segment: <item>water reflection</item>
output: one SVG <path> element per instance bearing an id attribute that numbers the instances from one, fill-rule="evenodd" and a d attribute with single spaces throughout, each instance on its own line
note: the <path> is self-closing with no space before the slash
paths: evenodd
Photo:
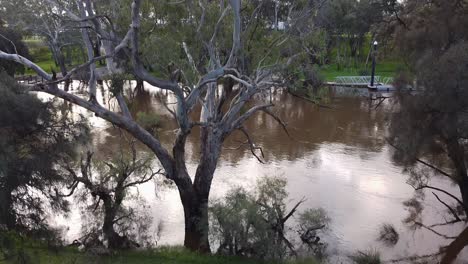
<path id="1" fill-rule="evenodd" d="M 332 232 L 326 239 L 330 244 L 331 251 L 344 256 L 357 249 L 380 248 L 385 258 L 394 258 L 408 254 L 424 254 L 433 252 L 446 242 L 433 234 L 421 231 L 409 232 L 400 222 L 407 215 L 401 203 L 413 195 L 413 190 L 405 183 L 406 177 L 391 160 L 391 150 L 385 140 L 387 112 L 391 110 L 391 103 L 387 102 L 375 110 L 368 99 L 360 97 L 336 98 L 331 103 L 332 109 L 322 108 L 278 90 L 273 94 L 274 110 L 288 125 L 290 138 L 275 121 L 265 114 L 260 113 L 248 120 L 245 126 L 252 135 L 256 143 L 264 149 L 266 164 L 259 163 L 245 147 L 233 151 L 244 139 L 242 134 L 234 132 L 225 143 L 221 159 L 215 175 L 210 199 L 221 198 L 232 186 L 251 188 L 259 177 L 266 175 L 283 175 L 287 177 L 291 203 L 305 196 L 307 200 L 303 207 L 324 207 L 332 219 Z M 139 188 L 150 207 L 156 225 L 164 223 L 159 244 L 181 244 L 183 240 L 183 213 L 178 194 L 174 188 L 161 188 L 150 182 Z M 134 90 L 132 84 L 127 90 L 132 115 L 142 111 L 160 114 L 164 125 L 157 135 L 165 147 L 171 146 L 175 136 L 176 124 L 160 101 L 171 103 L 175 102 L 174 96 L 146 84 L 144 89 Z M 76 106 L 69 106 L 76 112 L 88 117 L 94 128 L 94 144 L 103 159 L 110 154 L 119 143 L 118 130 L 106 122 Z M 400 242 L 393 248 L 386 248 L 376 242 L 379 226 L 383 223 L 393 223 L 400 233 Z M 187 157 L 189 173 L 194 174 L 199 156 L 199 132 L 195 128 L 187 143 Z M 423 219 L 433 222 L 443 221 L 440 212 L 445 209 L 428 195 Z M 99 87 L 98 101 L 107 107 L 117 109 L 105 86 Z M 434 184 L 457 193 L 457 189 L 444 179 L 436 179 Z M 76 236 L 77 230 L 68 231 L 68 237 Z M 455 227 L 445 231 L 456 234 L 459 229 Z M 70 221 L 79 221 L 75 210 Z M 79 88 L 76 93 L 84 93 Z"/>

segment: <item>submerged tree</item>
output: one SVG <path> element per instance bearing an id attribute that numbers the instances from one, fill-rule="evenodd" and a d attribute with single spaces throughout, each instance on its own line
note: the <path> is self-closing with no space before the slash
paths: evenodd
<path id="1" fill-rule="evenodd" d="M 93 160 L 93 153 L 89 152 L 82 158 L 77 172 L 73 165 L 66 161 L 65 167 L 69 174 L 69 181 L 72 183 L 69 185 L 70 193 L 65 196 L 71 196 L 81 183 L 86 190 L 81 194 L 83 200 L 88 201 L 90 195 L 93 199 L 89 209 L 96 213 L 97 208 L 102 206 L 102 219 L 97 221 L 101 224 L 99 232 L 103 234 L 105 241 L 109 249 L 125 249 L 139 246 L 137 242 L 130 239 L 131 234 L 122 228 L 124 226 L 137 218 L 134 209 L 123 204 L 129 199 L 131 188 L 150 181 L 160 174 L 160 170 L 153 171 L 152 166 L 152 158 L 139 155 L 135 147 L 135 142 L 131 141 L 127 146 L 120 146 L 120 151 L 113 157 L 109 160 L 100 162 Z M 125 153 L 127 150 L 131 154 Z"/>
<path id="2" fill-rule="evenodd" d="M 298 255 L 297 244 L 290 241 L 291 234 L 298 232 L 301 241 L 311 252 L 316 257 L 323 257 L 325 245 L 320 239 L 320 235 L 327 229 L 330 220 L 323 209 L 309 209 L 299 213 L 298 223 L 296 227 L 287 226 L 287 222 L 297 213 L 298 208 L 305 200 L 299 201 L 290 211 L 286 210 L 286 200 L 288 195 L 285 189 L 287 180 L 279 177 L 265 177 L 258 181 L 257 186 L 251 193 L 242 188 L 233 189 L 221 200 L 215 202 L 210 208 L 210 213 L 213 223 L 212 238 L 220 244 L 216 252 L 223 254 L 254 257 L 264 259 L 274 259 L 279 260 Z"/>
<path id="3" fill-rule="evenodd" d="M 390 142 L 396 147 L 395 159 L 403 164 L 410 172 L 409 182 L 417 191 L 430 190 L 436 198 L 448 209 L 446 213 L 454 219 L 445 224 L 460 222 L 468 215 L 468 188 L 466 131 L 468 130 L 468 85 L 468 33 L 466 25 L 468 25 L 468 4 L 464 1 L 407 1 L 404 6 L 404 10 L 400 15 L 402 22 L 397 32 L 397 38 L 402 52 L 408 60 L 409 65 L 415 78 L 401 77 L 397 84 L 402 90 L 397 94 L 399 106 L 398 111 L 392 116 L 390 131 Z M 430 184 L 430 177 L 435 174 L 448 178 L 460 187 L 459 195 L 450 193 Z M 412 208 L 408 221 L 421 227 L 425 226 L 417 219 L 423 208 L 419 202 L 422 195 L 405 203 Z M 408 85 L 412 86 L 417 85 L 417 93 L 404 92 Z M 445 251 L 453 257 L 457 255 L 448 247 Z M 442 194 L 453 202 L 444 201 L 438 196 Z M 441 160 L 449 160 L 448 164 L 437 162 Z M 431 159 L 434 155 L 438 158 Z"/>
<path id="4" fill-rule="evenodd" d="M 22 92 L 20 87 L 4 73 L 0 72 L 0 225 L 10 230 L 25 231 L 36 229 L 41 229 L 47 226 L 45 220 L 45 202 L 49 202 L 52 207 L 57 210 L 66 210 L 68 205 L 66 201 L 55 195 L 54 187 L 65 181 L 64 172 L 57 168 L 58 161 L 65 158 L 69 159 L 74 157 L 76 144 L 86 139 L 87 129 L 83 122 L 76 123 L 71 121 L 68 115 L 61 115 L 54 101 L 43 103 L 33 95 Z"/>

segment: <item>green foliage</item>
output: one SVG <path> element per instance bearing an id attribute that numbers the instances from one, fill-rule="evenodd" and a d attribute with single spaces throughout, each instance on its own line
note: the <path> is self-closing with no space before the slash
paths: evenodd
<path id="1" fill-rule="evenodd" d="M 323 208 L 319 208 L 315 209 L 308 209 L 301 213 L 300 212 L 299 219 L 299 224 L 302 228 L 307 230 L 311 229 L 315 229 L 321 225 L 325 225 L 325 226 L 329 224 L 331 220 L 328 216 L 326 212 Z"/>
<path id="2" fill-rule="evenodd" d="M 369 43 L 366 39 L 366 35 L 372 30 L 372 26 L 382 21 L 384 13 L 384 5 L 377 1 L 369 0 L 363 0 L 359 1 L 353 0 L 331 0 L 325 2 L 323 6 L 319 11 L 317 23 L 333 36 L 333 45 L 337 50 L 335 63 L 338 65 L 338 70 L 341 70 L 342 64 L 347 64 L 353 59 L 368 55 L 362 51 L 364 44 Z"/>
<path id="3" fill-rule="evenodd" d="M 364 62 L 360 62 L 356 67 L 351 67 L 343 68 L 337 71 L 337 64 L 332 63 L 332 64 L 321 66 L 319 72 L 324 76 L 324 80 L 332 82 L 336 80 L 334 79 L 339 76 L 351 76 L 370 75 L 370 65 L 365 66 Z M 386 60 L 384 61 L 378 61 L 376 65 L 376 75 L 383 77 L 394 77 L 398 72 L 402 70 L 406 70 L 406 67 L 403 66 L 401 62 L 390 60 Z"/>
<path id="4" fill-rule="evenodd" d="M 4 229 L 0 229 L 0 263 L 13 264 L 35 264 L 46 263 L 39 259 L 40 254 L 39 251 L 46 251 L 55 252 L 60 247 L 51 246 L 52 241 L 48 240 L 43 240 L 33 239 L 28 236 L 19 233 L 15 231 L 8 231 Z"/>
<path id="5" fill-rule="evenodd" d="M 285 203 L 288 196 L 286 189 L 287 180 L 282 177 L 264 177 L 258 181 L 256 189 L 257 195 L 257 202 L 264 204 L 268 208 L 275 209 L 279 208 L 281 211 L 285 211 L 286 204 Z"/>
<path id="6" fill-rule="evenodd" d="M 25 239 L 13 231 L 0 231 L 0 263 L 2 260 L 8 262 L 22 264 L 30 264 L 34 263 L 33 258 L 25 249 Z"/>
<path id="7" fill-rule="evenodd" d="M 37 245 L 33 248 L 24 248 L 27 254 L 34 256 L 33 264 L 112 264 L 151 264 L 155 263 L 174 264 L 268 264 L 272 263 L 259 260 L 230 256 L 199 254 L 195 252 L 191 252 L 181 247 L 160 247 L 154 250 L 140 251 L 127 251 L 117 252 L 110 256 L 104 256 L 92 255 L 80 252 L 74 248 L 62 248 L 57 251 L 49 251 L 46 247 Z M 316 264 L 320 263 L 312 259 L 297 261 L 273 262 L 276 264 Z M 18 262 L 10 261 L 6 261 L 6 264 L 18 264 Z"/>
<path id="8" fill-rule="evenodd" d="M 282 260 L 295 253 L 295 249 L 286 237 L 286 221 L 295 213 L 296 207 L 289 214 L 286 210 L 286 202 L 288 195 L 285 189 L 286 185 L 286 179 L 279 177 L 264 177 L 258 181 L 254 191 L 248 192 L 241 188 L 236 188 L 227 193 L 223 200 L 216 201 L 210 208 L 212 238 L 219 243 L 218 253 L 253 257 L 262 259 L 277 260 Z M 300 215 L 300 221 L 301 229 L 304 233 L 313 228 L 315 233 L 308 234 L 315 240 L 317 234 L 327 226 L 329 220 L 325 213 L 322 209 L 310 209 Z M 314 255 L 319 252 L 312 252 Z"/>
<path id="9" fill-rule="evenodd" d="M 27 47 L 22 40 L 22 36 L 19 33 L 12 30 L 4 27 L 0 25 L 0 50 L 4 52 L 14 54 L 18 54 L 28 58 L 30 57 L 29 52 Z M 22 65 L 15 62 L 10 61 L 6 60 L 0 60 L 0 72 L 5 71 L 8 75 L 13 76 L 17 72 L 24 73 L 25 69 Z"/>
<path id="10" fill-rule="evenodd" d="M 355 264 L 381 264 L 382 262 L 380 258 L 380 254 L 378 251 L 374 250 L 368 250 L 363 252 L 359 251 L 352 255 L 350 258 Z"/>
<path id="11" fill-rule="evenodd" d="M 203 2 L 201 6 L 195 3 L 188 5 L 172 5 L 165 1 L 145 2 L 142 8 L 142 15 L 141 32 L 152 32 L 141 36 L 141 47 L 142 57 L 147 68 L 157 76 L 176 80 L 184 86 L 193 87 L 198 81 L 201 76 L 215 67 L 214 61 L 210 61 L 208 54 L 210 41 L 216 28 L 216 36 L 213 40 L 213 45 L 220 64 L 224 64 L 230 55 L 232 43 L 232 12 L 228 12 L 217 26 L 219 19 L 224 10 L 218 2 Z M 241 13 L 242 21 L 242 28 L 241 37 L 243 41 L 243 48 L 239 57 L 242 74 L 251 75 L 258 71 L 270 71 L 279 72 L 283 71 L 284 66 L 299 55 L 305 57 L 310 64 L 320 64 L 325 62 L 326 48 L 328 41 L 328 35 L 324 30 L 314 27 L 311 12 L 304 15 L 303 10 L 308 8 L 307 1 L 279 2 L 279 17 L 283 22 L 287 20 L 288 12 L 299 13 L 285 30 L 274 29 L 275 14 L 271 12 L 271 7 L 277 4 L 273 1 L 242 1 Z"/>
<path id="12" fill-rule="evenodd" d="M 54 101 L 45 104 L 31 94 L 22 93 L 14 80 L 2 73 L 0 77 L 0 209 L 0 224 L 4 225 L 9 229 L 18 228 L 22 230 L 39 229 L 47 228 L 44 222 L 44 204 L 47 200 L 54 210 L 66 210 L 68 202 L 55 196 L 54 187 L 63 182 L 63 172 L 56 167 L 57 163 L 64 159 L 74 158 L 76 145 L 85 142 L 88 138 L 88 128 L 83 120 L 73 121 L 66 111 L 60 112 Z M 34 191 L 41 192 L 45 197 L 40 199 L 32 194 Z"/>
<path id="13" fill-rule="evenodd" d="M 288 66 L 285 72 L 285 77 L 288 88 L 292 90 L 297 92 L 308 93 L 313 93 L 317 89 L 321 87 L 323 83 L 323 77 L 319 70 L 318 66 L 309 63 L 309 59 L 307 55 L 303 54 L 302 56 L 296 58 L 295 62 Z"/>
<path id="14" fill-rule="evenodd" d="M 396 33 L 399 50 L 404 56 L 412 72 L 401 74 L 394 84 L 400 89 L 396 98 L 399 106 L 398 111 L 392 114 L 389 130 L 390 134 L 390 141 L 396 149 L 393 156 L 394 160 L 405 167 L 409 174 L 408 183 L 416 190 L 415 197 L 404 203 L 409 213 L 404 222 L 413 229 L 421 228 L 424 199 L 423 190 L 430 184 L 432 176 L 444 176 L 459 186 L 461 201 L 455 205 L 451 204 L 447 206 L 454 208 L 461 206 L 464 210 L 460 212 L 446 211 L 447 217 L 459 218 L 463 215 L 468 215 L 468 184 L 467 165 L 468 145 L 466 141 L 466 132 L 468 128 L 468 88 L 466 84 L 468 80 L 468 36 L 466 26 L 468 22 L 468 7 L 454 0 L 446 1 L 437 0 L 433 4 L 422 1 L 410 1 L 403 9 L 408 24 L 397 28 Z M 422 166 L 418 159 L 425 159 L 429 166 Z M 418 93 L 408 92 L 408 87 L 416 89 Z M 444 172 L 436 168 L 443 168 Z"/>
<path id="15" fill-rule="evenodd" d="M 270 229 L 268 224 L 262 219 L 259 206 L 255 203 L 255 199 L 243 189 L 237 188 L 226 195 L 224 202 L 218 201 L 211 206 L 210 210 L 213 220 L 210 232 L 211 231 L 216 240 L 220 240 L 221 244 L 217 252 L 232 255 L 246 255 L 251 254 L 260 256 L 269 253 L 270 242 L 268 238 Z M 247 252 L 255 250 L 257 252 Z M 270 250 L 274 250 L 272 247 Z"/>
<path id="16" fill-rule="evenodd" d="M 23 40 L 25 44 L 28 48 L 30 52 L 30 56 L 32 61 L 47 72 L 52 73 L 52 71 L 57 71 L 57 67 L 52 57 L 52 54 L 48 46 L 45 44 L 43 39 L 39 38 L 27 38 Z M 28 67 L 23 74 L 31 74 L 33 75 L 37 73 L 33 70 Z"/>
<path id="17" fill-rule="evenodd" d="M 396 245 L 399 240 L 399 235 L 394 226 L 391 224 L 386 223 L 381 226 L 379 233 L 378 240 L 384 243 L 384 244 L 388 246 L 392 246 Z"/>
<path id="18" fill-rule="evenodd" d="M 155 113 L 139 112 L 137 114 L 137 121 L 143 128 L 149 132 L 154 135 L 156 135 L 158 129 L 162 127 L 161 117 Z"/>
<path id="19" fill-rule="evenodd" d="M 50 51 L 48 47 L 46 46 L 40 46 L 36 48 L 30 48 L 31 57 L 34 62 L 41 62 L 51 60 L 52 56 Z"/>
<path id="20" fill-rule="evenodd" d="M 123 94 L 124 85 L 127 80 L 130 80 L 134 77 L 130 75 L 123 73 L 117 73 L 119 74 L 114 74 L 107 76 L 109 80 L 109 86 L 110 92 L 114 95 L 120 94 L 121 93 Z"/>
<path id="21" fill-rule="evenodd" d="M 152 218 L 148 211 L 148 206 L 141 202 L 141 197 L 138 192 L 132 192 L 132 188 L 155 179 L 158 173 L 152 169 L 154 156 L 145 152 L 137 152 L 134 141 L 126 141 L 125 137 L 121 136 L 119 150 L 104 160 L 95 159 L 89 151 L 86 157 L 87 162 L 83 163 L 84 157 L 80 163 L 73 166 L 75 170 L 80 171 L 81 176 L 77 177 L 75 173 L 70 173 L 68 182 L 84 185 L 75 194 L 85 210 L 82 210 L 82 229 L 83 237 L 80 241 L 89 252 L 96 250 L 104 250 L 108 252 L 104 245 L 111 250 L 116 250 L 134 248 L 137 242 L 140 247 L 148 248 L 154 246 L 155 240 L 151 233 L 147 232 L 150 226 Z"/>

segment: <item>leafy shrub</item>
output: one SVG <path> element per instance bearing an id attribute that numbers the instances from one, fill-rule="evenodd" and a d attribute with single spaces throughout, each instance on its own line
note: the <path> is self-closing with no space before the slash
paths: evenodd
<path id="1" fill-rule="evenodd" d="M 15 232 L 12 231 L 0 230 L 0 261 L 9 261 L 13 263 L 26 264 L 33 263 L 32 258 L 25 250 L 24 242 L 24 238 Z"/>
<path id="2" fill-rule="evenodd" d="M 51 60 L 52 56 L 50 51 L 48 47 L 46 46 L 38 46 L 40 47 L 32 48 L 30 50 L 31 56 L 33 60 L 33 61 L 37 62 L 42 61 L 46 61 Z"/>
<path id="3" fill-rule="evenodd" d="M 274 259 L 278 260 L 297 255 L 295 246 L 288 238 L 288 231 L 292 229 L 285 224 L 294 215 L 302 200 L 288 212 L 285 207 L 288 196 L 286 189 L 286 179 L 279 177 L 264 177 L 258 181 L 254 191 L 248 192 L 242 188 L 236 188 L 230 191 L 224 198 L 213 203 L 209 210 L 212 224 L 211 232 L 212 240 L 219 244 L 218 253 L 251 257 L 263 259 Z M 324 243 L 319 243 L 320 238 L 318 236 L 321 231 L 326 229 L 329 219 L 323 209 L 310 209 L 299 215 L 299 228 L 294 229 L 300 233 L 302 242 L 309 245 L 314 255 L 323 247 Z"/>
<path id="4" fill-rule="evenodd" d="M 162 127 L 161 119 L 160 118 L 157 114 L 151 113 L 142 112 L 138 112 L 137 115 L 137 122 L 146 130 L 152 134 L 156 134 L 157 130 L 157 129 Z"/>
<path id="5" fill-rule="evenodd" d="M 304 69 L 304 73 L 305 77 L 304 84 L 305 88 L 311 89 L 315 89 L 319 88 L 323 85 L 324 79 L 324 78 L 320 73 L 319 68 L 315 65 L 307 65 Z"/>
<path id="6" fill-rule="evenodd" d="M 380 254 L 378 251 L 374 250 L 368 250 L 366 251 L 359 251 L 352 255 L 350 258 L 355 264 L 381 264 L 382 262 L 380 258 Z"/>

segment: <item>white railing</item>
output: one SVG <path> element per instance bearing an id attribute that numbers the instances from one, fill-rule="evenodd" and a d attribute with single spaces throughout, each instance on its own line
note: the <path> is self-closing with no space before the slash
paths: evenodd
<path id="1" fill-rule="evenodd" d="M 336 83 L 338 84 L 359 85 L 363 85 L 370 84 L 371 80 L 371 76 L 339 76 L 335 78 Z M 389 77 L 374 76 L 374 81 L 375 83 L 384 84 L 390 84 L 393 82 L 393 78 Z"/>

